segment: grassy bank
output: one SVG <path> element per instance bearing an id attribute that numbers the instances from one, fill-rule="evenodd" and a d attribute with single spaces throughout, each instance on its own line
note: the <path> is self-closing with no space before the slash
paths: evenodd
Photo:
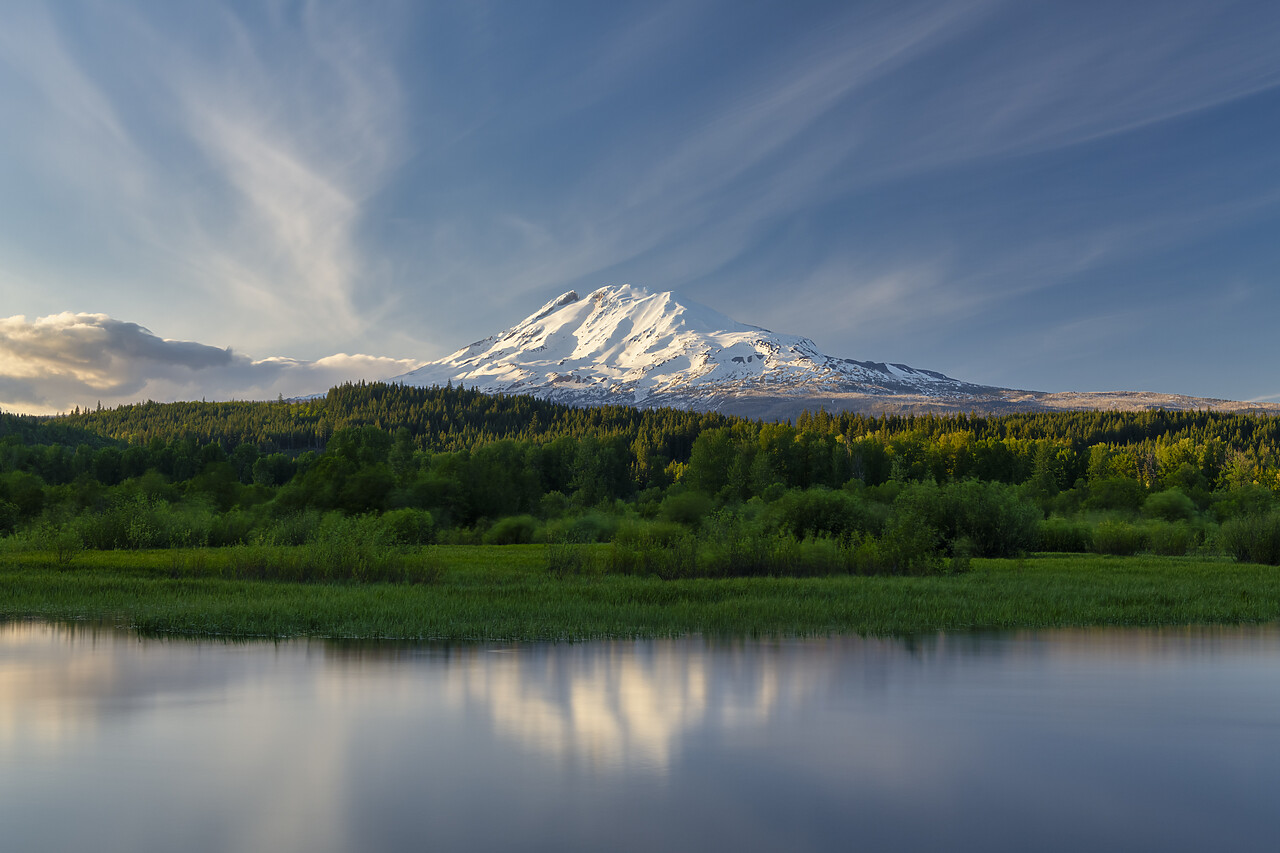
<path id="1" fill-rule="evenodd" d="M 242 636 L 388 637 L 457 640 L 546 640 L 668 636 L 695 633 L 726 635 L 896 634 L 1057 626 L 1190 624 L 1259 622 L 1280 619 L 1280 568 L 1189 558 L 1044 555 L 1024 560 L 975 559 L 969 573 L 954 576 L 709 579 L 664 581 L 652 577 L 608 575 L 555 577 L 547 572 L 544 546 L 437 547 L 423 557 L 433 568 L 426 583 L 325 583 L 228 578 L 221 567 L 236 556 L 219 551 L 83 552 L 68 564 L 59 564 L 52 554 L 26 553 L 0 556 L 0 618 L 107 619 L 145 631 Z"/>

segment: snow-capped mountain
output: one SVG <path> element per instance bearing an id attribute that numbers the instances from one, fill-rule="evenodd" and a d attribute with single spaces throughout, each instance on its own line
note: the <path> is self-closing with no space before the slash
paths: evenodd
<path id="1" fill-rule="evenodd" d="M 620 404 L 644 407 L 668 406 L 706 410 L 740 410 L 747 399 L 782 398 L 809 401 L 844 395 L 955 399 L 986 395 L 997 390 L 958 381 L 940 373 L 911 367 L 827 356 L 809 339 L 743 324 L 709 308 L 667 292 L 652 292 L 630 285 L 603 287 L 582 297 L 572 290 L 554 299 L 517 325 L 390 381 L 422 386 L 458 384 L 492 393 L 528 394 L 571 404 Z"/>
<path id="2" fill-rule="evenodd" d="M 457 384 L 491 393 L 527 394 L 573 405 L 619 404 L 650 408 L 665 406 L 780 420 L 811 411 L 998 413 L 1071 409 L 1138 410 L 1199 410 L 1280 412 L 1279 404 L 1238 402 L 1150 392 L 1047 392 L 1015 390 L 967 383 L 927 369 L 824 355 L 810 339 L 743 324 L 709 308 L 667 292 L 652 292 L 630 285 L 602 287 L 582 297 L 574 291 L 564 293 L 515 326 L 389 381 L 418 386 Z"/>

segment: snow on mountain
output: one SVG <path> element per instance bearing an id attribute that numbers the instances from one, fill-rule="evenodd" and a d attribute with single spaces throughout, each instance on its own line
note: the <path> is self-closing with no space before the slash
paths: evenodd
<path id="1" fill-rule="evenodd" d="M 707 307 L 666 292 L 652 292 L 630 285 L 602 287 L 582 298 L 572 290 L 552 300 L 519 324 L 390 381 L 419 386 L 458 384 L 492 393 L 528 394 L 570 404 L 620 404 L 644 407 L 668 406 L 705 410 L 739 408 L 728 404 L 738 398 L 818 398 L 838 396 L 967 399 L 996 391 L 905 365 L 858 361 L 825 355 L 807 338 L 777 333 L 738 322 Z"/>

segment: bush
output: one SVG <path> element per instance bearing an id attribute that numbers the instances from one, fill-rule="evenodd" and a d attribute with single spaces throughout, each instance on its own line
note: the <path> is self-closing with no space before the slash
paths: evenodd
<path id="1" fill-rule="evenodd" d="M 619 518 L 594 511 L 576 517 L 559 519 L 547 524 L 545 535 L 546 541 L 562 541 L 578 543 L 587 543 L 607 541 L 611 540 L 619 526 Z"/>
<path id="2" fill-rule="evenodd" d="M 638 545 L 644 543 L 653 543 L 659 545 L 671 545 L 689 534 L 687 529 L 680 524 L 660 521 L 648 522 L 627 519 L 620 523 L 613 537 L 613 542 L 625 545 Z"/>
<path id="3" fill-rule="evenodd" d="M 387 512 L 382 517 L 382 526 L 389 542 L 398 545 L 424 545 L 430 543 L 434 536 L 434 520 L 430 512 L 421 509 L 403 508 Z"/>
<path id="4" fill-rule="evenodd" d="M 947 546 L 961 539 L 968 539 L 974 557 L 1009 557 L 1023 553 L 1037 546 L 1042 515 L 1038 505 L 1023 496 L 1017 487 L 1003 483 L 966 480 L 941 487 L 930 484 L 915 484 L 904 489 L 893 505 L 894 516 L 909 519 L 911 524 L 933 528 Z M 900 530 L 895 535 L 900 542 L 905 534 Z"/>
<path id="5" fill-rule="evenodd" d="M 534 541 L 535 536 L 539 529 L 539 522 L 529 514 L 505 517 L 499 520 L 483 535 L 483 544 L 498 545 L 526 544 Z"/>
<path id="6" fill-rule="evenodd" d="M 1163 556 L 1185 556 L 1200 538 L 1199 532 L 1192 528 L 1188 523 L 1181 521 L 1174 523 L 1153 523 L 1148 528 L 1148 546 L 1153 553 Z"/>
<path id="7" fill-rule="evenodd" d="M 892 519 L 882 538 L 878 540 L 870 539 L 860 545 L 856 566 L 859 573 L 922 574 L 931 574 L 941 571 L 943 558 L 942 549 L 943 539 L 938 529 L 905 513 Z"/>
<path id="8" fill-rule="evenodd" d="M 73 525 L 44 523 L 38 530 L 36 541 L 39 548 L 50 552 L 56 564 L 62 566 L 69 565 L 84 547 L 80 532 Z"/>
<path id="9" fill-rule="evenodd" d="M 14 532 L 20 516 L 20 511 L 17 505 L 8 501 L 0 500 L 0 536 L 8 535 Z"/>
<path id="10" fill-rule="evenodd" d="M 548 573 L 559 578 L 589 574 L 596 571 L 596 563 L 595 556 L 590 546 L 564 541 L 554 541 L 547 544 L 546 556 Z"/>
<path id="11" fill-rule="evenodd" d="M 214 515 L 210 527 L 208 537 L 208 545 L 220 547 L 244 544 L 252 540 L 256 525 L 254 517 L 238 508 L 228 512 Z"/>
<path id="12" fill-rule="evenodd" d="M 1146 547 L 1147 539 L 1145 531 L 1127 522 L 1106 519 L 1095 528 L 1093 539 L 1093 549 L 1096 553 L 1120 556 L 1131 556 Z"/>
<path id="13" fill-rule="evenodd" d="M 1269 489 L 1256 484 L 1250 484 L 1213 495 L 1212 512 L 1219 522 L 1232 518 L 1254 515 L 1261 516 L 1272 512 L 1276 506 L 1275 497 Z"/>
<path id="14" fill-rule="evenodd" d="M 1052 517 L 1041 523 L 1038 548 L 1043 551 L 1056 552 L 1083 553 L 1091 551 L 1093 546 L 1093 532 L 1091 527 L 1084 521 L 1066 519 L 1058 517 Z"/>
<path id="15" fill-rule="evenodd" d="M 1280 565 L 1280 513 L 1272 512 L 1265 515 L 1253 515 L 1229 519 L 1222 524 L 1218 539 L 1223 548 L 1238 562 L 1249 562 L 1270 565 Z"/>
<path id="16" fill-rule="evenodd" d="M 1083 503 L 1087 509 L 1112 510 L 1122 510 L 1137 511 L 1142 505 L 1145 498 L 1145 491 L 1141 483 L 1127 478 L 1111 478 L 1089 483 L 1089 498 Z"/>
<path id="17" fill-rule="evenodd" d="M 1149 495 L 1144 502 L 1142 509 L 1143 514 L 1150 517 L 1172 522 L 1189 520 L 1195 517 L 1197 509 L 1194 501 L 1179 489 L 1173 488 Z"/>
<path id="18" fill-rule="evenodd" d="M 302 511 L 287 514 L 276 521 L 266 535 L 267 540 L 273 544 L 285 546 L 299 546 L 312 541 L 319 532 L 323 514 L 313 508 Z"/>
<path id="19" fill-rule="evenodd" d="M 606 558 L 605 567 L 608 572 L 632 575 L 653 575 L 665 580 L 707 576 L 700 569 L 697 543 L 692 536 L 686 533 L 673 541 L 663 541 L 657 538 L 644 538 L 632 543 L 614 542 Z"/>
<path id="20" fill-rule="evenodd" d="M 664 520 L 681 524 L 692 527 L 697 527 L 705 516 L 710 513 L 713 505 L 712 499 L 705 494 L 695 491 L 685 491 L 668 495 L 661 503 L 659 513 Z"/>
<path id="21" fill-rule="evenodd" d="M 215 561 L 199 550 L 174 558 L 171 569 L 176 576 L 209 574 L 241 580 L 264 580 L 288 582 L 362 582 L 429 583 L 436 581 L 444 571 L 435 549 L 410 551 L 390 544 L 367 519 L 345 519 L 338 521 L 326 518 L 320 532 L 312 542 L 301 546 L 279 546 L 260 543 L 235 545 L 222 550 L 221 560 Z"/>
<path id="22" fill-rule="evenodd" d="M 551 491 L 540 497 L 538 511 L 542 518 L 547 519 L 561 517 L 568 512 L 570 505 L 569 499 L 559 491 Z"/>
<path id="23" fill-rule="evenodd" d="M 883 529 L 888 511 L 883 505 L 863 500 L 857 494 L 847 491 L 831 491 L 820 487 L 806 490 L 790 490 L 771 506 L 770 515 L 774 526 L 798 539 L 828 536 L 848 539 L 855 534 L 878 535 Z"/>

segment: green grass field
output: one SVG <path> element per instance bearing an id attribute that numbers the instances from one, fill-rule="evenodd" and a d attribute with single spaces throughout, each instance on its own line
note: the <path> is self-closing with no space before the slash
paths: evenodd
<path id="1" fill-rule="evenodd" d="M 592 575 L 557 578 L 547 573 L 544 546 L 441 546 L 424 555 L 441 568 L 434 583 L 312 583 L 218 578 L 220 551 L 83 552 L 62 566 L 48 553 L 13 553 L 0 556 L 0 619 L 103 620 L 149 632 L 235 636 L 434 639 L 439 640 L 575 640 L 686 635 L 782 636 L 844 634 L 903 635 L 947 631 L 1103 625 L 1157 625 L 1265 622 L 1280 618 L 1280 568 L 1196 558 L 1041 555 L 1021 560 L 974 560 L 971 572 L 956 576 L 695 580 L 666 581 L 645 577 Z"/>

